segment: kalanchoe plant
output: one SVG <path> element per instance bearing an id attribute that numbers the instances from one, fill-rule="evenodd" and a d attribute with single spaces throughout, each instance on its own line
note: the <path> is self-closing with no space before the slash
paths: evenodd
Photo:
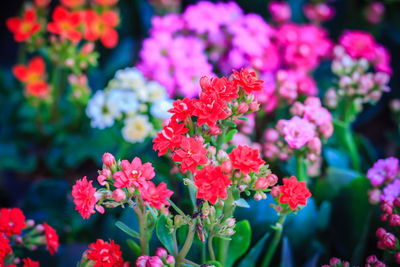
<path id="1" fill-rule="evenodd" d="M 237 131 L 235 121 L 242 116 L 257 110 L 258 106 L 254 99 L 253 92 L 262 90 L 262 81 L 257 79 L 255 73 L 243 68 L 228 78 L 214 78 L 204 77 L 200 79 L 201 92 L 199 98 L 177 100 L 173 102 L 171 121 L 159 132 L 154 140 L 154 150 L 159 151 L 159 156 L 166 154 L 177 164 L 184 178 L 182 182 L 188 189 L 192 206 L 192 210 L 187 214 L 170 199 L 174 191 L 168 190 L 163 182 L 156 187 L 150 180 L 156 175 L 150 163 L 142 163 L 138 157 L 131 162 L 126 160 L 118 161 L 108 152 L 103 155 L 103 168 L 99 173 L 97 180 L 102 187 L 97 190 L 86 177 L 77 181 L 72 192 L 76 208 L 85 219 L 96 211 L 104 213 L 105 209 L 120 206 L 133 208 L 139 222 L 139 232 L 119 222 L 117 226 L 140 242 L 140 256 L 136 262 L 136 266 L 147 266 L 153 262 L 159 266 L 179 266 L 185 265 L 198 266 L 187 257 L 196 238 L 208 248 L 201 263 L 218 263 L 223 266 L 231 266 L 234 262 L 228 254 L 230 241 L 236 238 L 235 231 L 244 225 L 248 225 L 247 221 L 236 222 L 234 212 L 237 206 L 248 206 L 245 197 L 253 194 L 256 201 L 267 197 L 269 191 L 276 201 L 275 209 L 280 217 L 274 229 L 276 234 L 263 260 L 262 266 L 269 266 L 280 240 L 284 220 L 287 214 L 296 212 L 304 206 L 311 195 L 304 181 L 300 182 L 293 176 L 289 179 L 283 179 L 283 185 L 277 186 L 278 177 L 271 172 L 257 149 L 244 145 L 226 145 Z M 158 249 L 155 256 L 150 256 L 149 241 L 155 226 L 157 230 L 157 236 L 167 250 Z M 177 240 L 177 233 L 184 228 L 188 229 L 185 241 L 180 245 Z M 89 249 L 81 261 L 92 260 Z"/>
<path id="2" fill-rule="evenodd" d="M 33 261 L 29 258 L 22 259 L 24 250 L 36 251 L 41 246 L 46 246 L 50 254 L 53 255 L 58 251 L 59 241 L 57 233 L 51 226 L 46 223 L 41 224 L 37 224 L 32 220 L 26 219 L 22 211 L 17 208 L 0 208 L 0 266 L 6 266 L 13 267 L 11 266 L 35 267 L 39 267 L 39 262 Z"/>

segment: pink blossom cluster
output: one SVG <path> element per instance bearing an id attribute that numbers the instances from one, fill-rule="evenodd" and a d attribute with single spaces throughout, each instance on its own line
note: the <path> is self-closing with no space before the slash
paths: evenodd
<path id="1" fill-rule="evenodd" d="M 317 3 L 308 3 L 304 5 L 303 10 L 306 17 L 312 22 L 317 24 L 330 20 L 334 17 L 336 12 L 334 8 L 326 3 L 324 2 L 319 2 Z"/>
<path id="2" fill-rule="evenodd" d="M 377 24 L 380 23 L 385 12 L 385 7 L 383 3 L 379 1 L 373 1 L 366 7 L 365 14 L 366 19 L 369 23 L 373 24 Z"/>
<path id="3" fill-rule="evenodd" d="M 175 262 L 175 260 L 174 256 L 168 254 L 167 250 L 161 247 L 160 247 L 156 249 L 155 256 L 153 256 L 143 255 L 137 258 L 135 265 L 137 267 L 170 267 L 174 266 Z"/>
<path id="4" fill-rule="evenodd" d="M 296 102 L 291 107 L 290 111 L 293 116 L 290 120 L 279 120 L 275 129 L 271 128 L 267 129 L 264 134 L 265 143 L 263 145 L 264 154 L 266 158 L 271 159 L 288 160 L 295 150 L 304 150 L 307 156 L 307 158 L 311 163 L 320 162 L 321 147 L 322 145 L 321 139 L 328 139 L 333 133 L 332 117 L 329 111 L 321 105 L 321 101 L 316 97 L 308 97 L 304 103 Z"/>
<path id="5" fill-rule="evenodd" d="M 135 201 L 143 201 L 152 207 L 159 209 L 170 205 L 167 199 L 174 193 L 167 188 L 166 184 L 162 182 L 157 186 L 151 181 L 155 175 L 154 169 L 151 163 L 142 163 L 139 157 L 135 157 L 130 163 L 128 160 L 116 161 L 113 155 L 106 152 L 103 156 L 103 168 L 99 173 L 97 180 L 102 187 L 98 190 L 92 185 L 93 181 L 88 181 L 86 176 L 76 182 L 72 190 L 72 194 L 76 208 L 83 218 L 87 219 L 97 211 L 104 214 L 105 210 L 104 207 L 114 207 L 127 205 L 131 206 L 135 205 Z"/>

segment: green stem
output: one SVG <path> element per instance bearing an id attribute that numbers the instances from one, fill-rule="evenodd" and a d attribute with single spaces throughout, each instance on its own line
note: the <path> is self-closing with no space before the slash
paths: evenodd
<path id="1" fill-rule="evenodd" d="M 296 157 L 297 177 L 299 181 L 307 181 L 308 177 L 307 176 L 307 166 L 304 155 L 303 153 L 298 153 L 296 156 Z"/>
<path id="2" fill-rule="evenodd" d="M 213 248 L 213 235 L 210 235 L 208 239 L 208 248 L 211 259 L 211 260 L 215 260 L 216 258 L 215 259 L 215 254 Z"/>
<path id="3" fill-rule="evenodd" d="M 175 265 L 176 267 L 180 267 L 181 264 L 188 253 L 192 245 L 195 232 L 195 228 L 196 224 L 195 221 L 193 224 L 189 226 L 189 231 L 184 244 L 181 250 L 176 258 L 176 262 Z"/>
<path id="4" fill-rule="evenodd" d="M 344 139 L 346 147 L 350 155 L 351 163 L 352 161 L 352 166 L 355 170 L 360 172 L 361 171 L 361 167 L 360 160 L 356 145 L 352 131 L 349 124 L 347 126 L 344 131 Z"/>
<path id="5" fill-rule="evenodd" d="M 283 225 L 286 218 L 286 214 L 284 214 L 280 216 L 278 221 L 277 223 L 277 227 L 275 230 L 274 238 L 273 238 L 272 242 L 269 247 L 267 253 L 264 258 L 261 266 L 264 267 L 268 267 L 270 264 L 273 257 L 280 242 L 283 229 Z"/>
<path id="6" fill-rule="evenodd" d="M 134 206 L 134 210 L 136 213 L 138 218 L 139 224 L 139 232 L 140 242 L 141 254 L 144 255 L 148 255 L 149 253 L 149 236 L 147 230 L 147 212 L 143 212 L 143 214 L 138 206 Z"/>
<path id="7" fill-rule="evenodd" d="M 226 201 L 225 200 L 223 215 L 223 220 L 225 220 L 233 216 L 234 210 L 234 204 L 233 206 L 234 199 L 231 190 L 229 190 L 228 193 L 228 197 Z M 221 239 L 219 241 L 219 247 L 218 260 L 222 265 L 223 267 L 225 264 L 226 258 L 229 246 L 229 240 Z"/>

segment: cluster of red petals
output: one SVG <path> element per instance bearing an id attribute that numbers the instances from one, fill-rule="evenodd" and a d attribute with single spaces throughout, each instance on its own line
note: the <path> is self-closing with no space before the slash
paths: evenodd
<path id="1" fill-rule="evenodd" d="M 179 146 L 183 138 L 183 134 L 187 133 L 188 129 L 184 127 L 186 125 L 183 123 L 179 123 L 175 120 L 171 120 L 168 125 L 165 125 L 160 133 L 157 133 L 157 137 L 153 140 L 154 144 L 153 149 L 155 150 L 159 150 L 158 156 L 164 155 L 169 150 L 174 151 L 175 148 Z"/>
<path id="2" fill-rule="evenodd" d="M 37 97 L 46 97 L 49 93 L 49 88 L 48 84 L 44 81 L 45 69 L 45 64 L 44 59 L 38 56 L 33 58 L 29 61 L 27 66 L 20 64 L 15 65 L 12 69 L 14 76 L 20 81 L 26 84 L 26 89 L 28 93 Z"/>
<path id="3" fill-rule="evenodd" d="M 208 163 L 208 159 L 206 155 L 208 150 L 204 147 L 202 142 L 193 138 L 183 137 L 179 149 L 174 152 L 173 159 L 176 162 L 181 162 L 181 169 L 184 173 L 188 170 L 194 173 L 198 165 L 204 165 Z"/>
<path id="4" fill-rule="evenodd" d="M 58 251 L 59 243 L 59 238 L 55 229 L 54 229 L 46 223 L 44 223 L 45 235 L 47 246 L 48 249 L 51 255 L 53 255 Z"/>
<path id="5" fill-rule="evenodd" d="M 231 181 L 227 175 L 223 174 L 222 170 L 220 166 L 216 166 L 206 165 L 203 169 L 196 171 L 194 178 L 194 182 L 198 189 L 197 194 L 197 198 L 202 198 L 200 199 L 208 200 L 210 203 L 215 204 L 218 198 L 225 199 L 227 198 L 227 188 L 231 183 Z"/>
<path id="6" fill-rule="evenodd" d="M 113 28 L 118 25 L 119 21 L 119 17 L 117 13 L 113 11 L 107 11 L 100 14 L 92 10 L 86 10 L 82 12 L 83 21 L 85 26 L 84 29 L 83 38 L 90 41 L 95 41 L 100 39 L 103 45 L 108 48 L 114 48 L 118 42 L 118 32 Z"/>
<path id="7" fill-rule="evenodd" d="M 278 187 L 281 193 L 281 195 L 279 199 L 279 203 L 284 204 L 289 203 L 290 208 L 294 210 L 296 209 L 298 205 L 302 205 L 305 206 L 309 197 L 311 197 L 311 194 L 309 190 L 306 186 L 306 182 L 302 181 L 298 182 L 296 177 L 291 175 L 290 179 L 284 178 L 283 181 L 283 185 Z"/>
<path id="8" fill-rule="evenodd" d="M 23 265 L 24 263 L 23 267 L 38 267 L 40 266 L 39 262 L 31 260 L 30 258 L 25 258 L 27 259 L 23 259 Z"/>
<path id="9" fill-rule="evenodd" d="M 260 169 L 261 166 L 265 164 L 265 161 L 264 161 L 260 158 L 259 151 L 248 146 L 239 145 L 239 146 L 235 148 L 228 154 L 230 159 L 232 163 L 232 167 L 235 169 L 239 169 L 243 174 L 247 174 L 251 172 L 252 171 L 256 173 L 258 173 Z"/>
<path id="10" fill-rule="evenodd" d="M 175 120 L 182 121 L 186 120 L 186 118 L 192 116 L 193 110 L 193 100 L 188 98 L 184 98 L 183 100 L 175 100 L 173 103 L 173 108 L 168 111 L 168 112 L 174 114 L 171 116 L 171 120 Z"/>
<path id="11" fill-rule="evenodd" d="M 84 3 L 85 5 L 86 0 L 60 0 L 61 4 L 66 7 L 73 9 L 77 8 L 83 5 Z"/>
<path id="12" fill-rule="evenodd" d="M 200 79 L 200 85 L 202 89 L 202 92 L 209 93 L 213 92 L 217 94 L 219 98 L 225 101 L 230 101 L 239 97 L 238 92 L 238 87 L 235 83 L 234 81 L 230 81 L 228 80 L 224 77 L 220 78 L 216 77 L 211 79 L 205 76 Z"/>
<path id="13" fill-rule="evenodd" d="M 4 236 L 4 234 L 0 233 L 0 266 L 3 266 L 6 255 L 10 254 L 12 250 L 11 251 L 11 247 L 9 243 L 9 239 Z"/>
<path id="14" fill-rule="evenodd" d="M 121 255 L 120 246 L 116 244 L 111 239 L 109 243 L 101 239 L 97 239 L 96 243 L 90 243 L 88 251 L 88 258 L 95 262 L 94 267 L 120 267 L 124 266 L 124 262 Z"/>
<path id="15" fill-rule="evenodd" d="M 22 42 L 27 40 L 32 36 L 40 31 L 41 27 L 40 23 L 37 21 L 36 16 L 36 11 L 32 8 L 28 8 L 24 13 L 22 18 L 16 17 L 14 17 L 7 19 L 6 24 L 8 29 L 13 33 L 15 41 L 18 42 Z"/>
<path id="16" fill-rule="evenodd" d="M 95 196 L 96 190 L 93 186 L 91 181 L 87 182 L 86 176 L 81 179 L 77 181 L 72 190 L 72 194 L 76 208 L 83 218 L 87 219 L 89 218 L 91 214 L 95 213 L 94 208 L 96 204 L 96 198 Z"/>
<path id="17" fill-rule="evenodd" d="M 0 211 L 0 233 L 4 233 L 6 236 L 19 235 L 20 235 L 22 230 L 26 227 L 25 221 L 25 217 L 23 213 L 20 209 L 16 208 L 2 208 Z"/>
<path id="18" fill-rule="evenodd" d="M 166 198 L 170 198 L 173 193 L 174 192 L 168 189 L 166 183 L 162 182 L 156 187 L 153 183 L 149 181 L 142 185 L 140 189 L 141 195 L 141 196 L 145 202 L 146 202 L 151 206 L 157 208 L 155 209 L 159 209 L 164 205 L 170 205 L 170 204 Z"/>
<path id="19" fill-rule="evenodd" d="M 53 21 L 48 23 L 47 28 L 50 33 L 56 34 L 68 39 L 69 40 L 76 43 L 80 41 L 82 37 L 82 35 L 79 29 L 81 22 L 81 13 L 77 11 L 71 12 L 60 6 L 57 6 L 52 15 Z"/>
<path id="20" fill-rule="evenodd" d="M 202 92 L 199 99 L 193 101 L 193 115 L 197 116 L 198 119 L 196 123 L 200 126 L 206 124 L 210 127 L 215 126 L 218 120 L 222 120 L 225 119 L 231 115 L 231 112 L 228 111 L 228 107 L 227 102 L 220 98 L 216 92 L 208 92 Z"/>
<path id="21" fill-rule="evenodd" d="M 119 188 L 130 187 L 134 186 L 134 187 L 138 188 L 148 180 L 151 180 L 155 175 L 154 169 L 151 163 L 147 162 L 147 163 L 142 164 L 141 159 L 135 156 L 131 163 L 127 160 L 123 160 L 121 163 L 122 171 L 119 171 L 113 174 L 113 177 L 115 180 L 114 186 Z"/>
<path id="22" fill-rule="evenodd" d="M 119 0 L 95 0 L 95 3 L 102 6 L 109 7 L 113 6 L 117 4 Z"/>
<path id="23" fill-rule="evenodd" d="M 247 69 L 241 69 L 239 73 L 235 70 L 233 70 L 234 74 L 233 73 L 233 78 L 236 85 L 241 87 L 245 92 L 249 94 L 253 92 L 254 91 L 259 91 L 263 90 L 263 81 L 256 78 L 256 74 L 255 72 L 251 72 Z"/>

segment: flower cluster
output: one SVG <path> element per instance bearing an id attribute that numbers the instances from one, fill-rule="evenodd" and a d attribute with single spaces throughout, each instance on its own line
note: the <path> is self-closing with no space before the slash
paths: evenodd
<path id="1" fill-rule="evenodd" d="M 279 120 L 275 128 L 270 128 L 265 131 L 264 138 L 265 142 L 263 145 L 264 154 L 266 158 L 271 159 L 288 160 L 293 153 L 304 153 L 308 161 L 312 163 L 316 163 L 320 161 L 321 148 L 322 144 L 321 140 L 328 139 L 333 133 L 332 117 L 329 111 L 321 105 L 319 98 L 315 97 L 308 97 L 304 103 L 296 102 L 292 105 L 290 111 L 293 116 L 290 120 Z"/>
<path id="2" fill-rule="evenodd" d="M 101 188 L 97 189 L 92 185 L 93 181 L 88 181 L 86 176 L 78 180 L 73 187 L 72 194 L 76 208 L 84 219 L 88 219 L 97 210 L 100 214 L 105 212 L 104 207 L 109 208 L 120 206 L 124 207 L 125 205 L 132 206 L 140 205 L 144 206 L 148 205 L 156 209 L 160 209 L 165 205 L 169 205 L 167 199 L 174 193 L 167 189 L 165 183 L 161 183 L 157 186 L 151 181 L 155 175 L 154 169 L 150 163 L 142 163 L 140 159 L 136 157 L 131 162 L 124 160 L 116 162 L 114 156 L 106 152 L 103 156 L 103 168 L 99 173 L 97 180 Z"/>
<path id="3" fill-rule="evenodd" d="M 129 142 L 142 142 L 148 137 L 154 136 L 156 131 L 162 127 L 164 121 L 170 117 L 167 111 L 172 107 L 172 101 L 168 97 L 165 88 L 156 82 L 146 80 L 140 71 L 134 68 L 127 68 L 122 70 L 117 71 L 114 78 L 110 80 L 106 89 L 101 91 L 97 91 L 93 97 L 89 101 L 86 111 L 87 115 L 91 118 L 91 125 L 96 128 L 103 129 L 111 126 L 116 122 L 122 121 L 124 126 L 122 128 L 122 134 L 125 140 Z"/>
<path id="4" fill-rule="evenodd" d="M 90 6 L 84 1 L 76 1 L 64 0 L 52 10 L 50 10 L 50 1 L 34 1 L 34 5 L 25 6 L 22 16 L 9 18 L 6 23 L 8 28 L 13 34 L 16 42 L 24 42 L 29 53 L 36 53 L 40 51 L 45 51 L 49 58 L 44 59 L 39 56 L 32 58 L 27 65 L 19 64 L 12 69 L 15 77 L 25 85 L 27 94 L 42 99 L 51 100 L 52 96 L 51 91 L 60 90 L 57 84 L 53 83 L 51 85 L 47 83 L 46 63 L 51 65 L 51 81 L 59 81 L 60 77 L 52 77 L 62 69 L 70 76 L 71 96 L 75 99 L 86 103 L 90 91 L 87 84 L 86 71 L 89 67 L 97 66 L 98 53 L 94 49 L 94 42 L 99 40 L 107 48 L 114 48 L 118 41 L 118 35 L 115 28 L 119 23 L 119 16 L 114 7 L 118 1 L 96 1 Z"/>
<path id="5" fill-rule="evenodd" d="M 143 255 L 137 258 L 135 265 L 137 267 L 160 266 L 158 267 L 171 267 L 175 266 L 175 260 L 174 256 L 168 254 L 167 250 L 161 247 L 160 247 L 156 249 L 155 256 L 154 256 Z"/>
<path id="6" fill-rule="evenodd" d="M 0 266 L 13 266 L 15 267 L 21 263 L 21 259 L 16 255 L 21 255 L 21 249 L 26 249 L 33 251 L 42 245 L 46 245 L 50 254 L 53 255 L 57 252 L 59 245 L 58 235 L 54 229 L 46 223 L 42 224 L 37 224 L 32 220 L 27 220 L 21 210 L 17 208 L 0 208 Z M 30 260 L 30 258 L 22 259 L 23 267 L 38 267 L 40 262 Z"/>
<path id="7" fill-rule="evenodd" d="M 376 24 L 380 23 L 385 12 L 385 7 L 383 3 L 378 1 L 373 1 L 369 3 L 365 10 L 365 16 L 367 21 L 372 24 Z"/>
<path id="8" fill-rule="evenodd" d="M 98 267 L 129 267 L 129 263 L 124 261 L 122 257 L 122 253 L 120 249 L 120 246 L 116 244 L 111 240 L 107 242 L 101 239 L 96 239 L 98 240 L 94 243 L 89 244 L 88 250 L 85 251 L 80 264 L 85 267 L 87 263 L 91 266 Z"/>
<path id="9" fill-rule="evenodd" d="M 318 1 L 319 2 L 315 1 L 317 3 L 308 3 L 303 6 L 303 10 L 306 17 L 312 22 L 317 24 L 320 23 L 330 20 L 335 16 L 335 9 L 331 6 L 330 6 L 326 3 Z"/>

